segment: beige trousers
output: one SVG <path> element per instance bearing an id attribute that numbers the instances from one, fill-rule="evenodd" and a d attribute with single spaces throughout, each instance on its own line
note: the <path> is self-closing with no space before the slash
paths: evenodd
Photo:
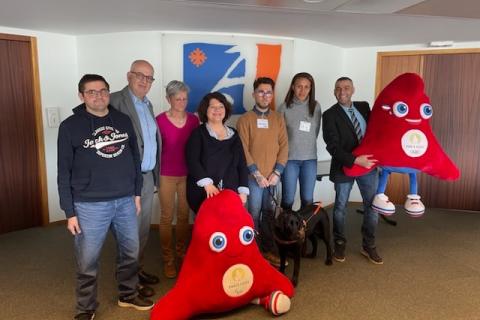
<path id="1" fill-rule="evenodd" d="M 186 249 L 185 244 L 188 236 L 189 228 L 189 209 L 186 197 L 186 177 L 160 176 L 159 198 L 160 202 L 160 222 L 159 227 L 162 256 L 165 263 L 173 262 L 175 258 L 173 251 L 173 246 L 172 223 L 174 217 L 175 205 L 175 196 L 177 197 L 176 224 L 176 239 L 175 249 L 177 258 L 183 258 Z"/>

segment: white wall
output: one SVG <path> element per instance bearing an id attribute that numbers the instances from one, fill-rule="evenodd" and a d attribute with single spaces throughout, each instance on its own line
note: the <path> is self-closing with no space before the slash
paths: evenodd
<path id="1" fill-rule="evenodd" d="M 130 65 L 134 60 L 143 59 L 149 61 L 153 66 L 156 72 L 154 73 L 155 80 L 148 96 L 154 107 L 156 113 L 160 112 L 160 107 L 164 94 L 163 84 L 161 32 L 154 31 L 150 32 L 130 32 L 83 36 L 77 37 L 78 57 L 78 73 L 80 76 L 87 73 L 94 73 L 102 75 L 109 83 L 112 92 L 120 90 L 127 84 L 127 73 L 130 69 Z"/>
<path id="2" fill-rule="evenodd" d="M 41 100 L 43 112 L 43 122 L 47 177 L 48 201 L 51 222 L 63 219 L 65 218 L 64 213 L 60 210 L 58 197 L 56 177 L 57 167 L 56 163 L 57 153 L 57 148 L 56 144 L 58 132 L 58 128 L 49 128 L 47 125 L 45 109 L 51 107 L 59 107 L 62 120 L 67 115 L 74 104 L 77 103 L 76 88 L 78 82 L 77 67 L 77 60 L 76 39 L 72 36 L 20 29 L 9 28 L 0 26 L 0 33 L 14 34 L 18 35 L 33 36 L 37 38 L 38 56 L 41 96 Z"/>

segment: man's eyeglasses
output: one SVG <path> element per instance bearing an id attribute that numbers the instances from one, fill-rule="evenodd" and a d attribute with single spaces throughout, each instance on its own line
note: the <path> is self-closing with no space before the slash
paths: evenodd
<path id="1" fill-rule="evenodd" d="M 274 94 L 273 93 L 272 91 L 265 91 L 259 90 L 255 92 L 257 93 L 256 94 L 260 97 L 270 97 Z"/>
<path id="2" fill-rule="evenodd" d="M 109 90 L 107 89 L 102 89 L 98 91 L 96 90 L 89 90 L 83 91 L 83 94 L 88 96 L 91 97 L 95 97 L 99 96 L 106 97 L 109 95 Z"/>
<path id="3" fill-rule="evenodd" d="M 140 72 L 130 71 L 130 73 L 134 74 L 137 80 L 142 81 L 146 80 L 149 83 L 153 83 L 155 79 L 153 76 L 147 76 Z"/>

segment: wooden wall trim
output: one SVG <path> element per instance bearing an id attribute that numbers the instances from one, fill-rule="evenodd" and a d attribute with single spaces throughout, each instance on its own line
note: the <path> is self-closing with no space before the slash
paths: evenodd
<path id="1" fill-rule="evenodd" d="M 37 152 L 38 156 L 39 178 L 40 186 L 40 195 L 41 207 L 42 225 L 47 226 L 49 222 L 48 195 L 47 180 L 45 150 L 44 142 L 42 109 L 39 72 L 38 61 L 37 42 L 35 37 L 29 37 L 30 41 L 33 77 L 34 103 L 34 108 L 36 127 L 35 126 L 37 144 L 38 148 Z"/>
<path id="2" fill-rule="evenodd" d="M 16 41 L 29 42 L 31 41 L 31 37 L 27 36 L 15 35 L 0 33 L 0 39 L 5 40 Z"/>
<path id="3" fill-rule="evenodd" d="M 449 54 L 453 54 L 476 53 L 480 53 L 480 48 L 457 48 L 453 49 L 430 49 L 420 50 L 422 49 L 416 50 L 396 51 L 378 52 L 377 56 L 399 56 L 418 55 L 422 55 Z"/>
<path id="4" fill-rule="evenodd" d="M 378 95 L 380 91 L 381 82 L 382 68 L 382 64 L 381 62 L 383 55 L 380 55 L 380 53 L 377 53 L 376 67 L 375 84 L 374 101 Z M 373 101 L 371 104 L 373 109 Z"/>

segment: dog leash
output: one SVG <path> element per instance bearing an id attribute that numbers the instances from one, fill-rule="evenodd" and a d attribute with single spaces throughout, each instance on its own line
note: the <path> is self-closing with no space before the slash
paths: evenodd
<path id="1" fill-rule="evenodd" d="M 305 224 L 305 226 L 309 224 L 308 223 L 315 215 L 319 213 L 321 208 L 322 208 L 322 202 L 318 201 L 320 202 L 316 202 L 312 203 L 317 205 L 315 209 L 308 219 L 304 220 Z"/>
<path id="2" fill-rule="evenodd" d="M 279 204 L 275 196 L 272 192 L 272 189 L 269 187 L 271 186 L 267 187 L 268 192 L 271 198 L 275 204 L 276 207 L 279 207 Z M 274 185 L 273 188 L 276 188 Z"/>

